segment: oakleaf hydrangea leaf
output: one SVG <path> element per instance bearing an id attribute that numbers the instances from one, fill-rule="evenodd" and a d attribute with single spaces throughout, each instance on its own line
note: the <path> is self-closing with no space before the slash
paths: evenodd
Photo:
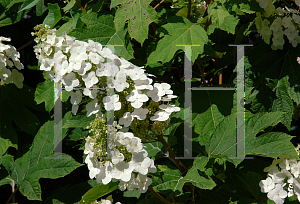
<path id="1" fill-rule="evenodd" d="M 179 45 L 200 45 L 198 46 L 192 46 L 192 62 L 194 62 L 197 58 L 199 54 L 203 53 L 204 48 L 204 44 L 208 43 L 208 37 L 206 32 L 200 25 L 193 23 L 187 19 L 182 17 L 177 16 L 169 18 L 169 22 L 158 29 L 157 32 L 161 32 L 161 36 L 164 35 L 164 37 L 159 40 L 157 47 L 149 56 L 148 59 L 147 64 L 153 64 L 159 61 L 163 63 L 168 62 L 172 59 L 177 50 L 184 49 L 184 46 L 176 46 Z"/>
<path id="2" fill-rule="evenodd" d="M 216 185 L 214 181 L 208 176 L 204 173 L 199 171 L 194 165 L 190 168 L 185 176 L 182 176 L 179 170 L 177 169 L 171 169 L 166 166 L 160 166 L 159 164 L 158 168 L 160 168 L 163 172 L 162 179 L 162 183 L 159 184 L 153 187 L 156 191 L 163 190 L 171 190 L 174 192 L 178 191 L 182 193 L 182 189 L 185 184 L 189 182 L 201 189 L 213 189 Z"/>
<path id="3" fill-rule="evenodd" d="M 234 159 L 234 157 L 237 157 L 236 152 L 237 145 L 245 144 L 245 155 L 258 155 L 268 157 L 276 158 L 283 153 L 288 155 L 293 158 L 298 158 L 298 156 L 293 145 L 290 141 L 293 137 L 284 133 L 278 132 L 269 132 L 262 135 L 258 137 L 255 137 L 259 132 L 263 130 L 267 127 L 276 124 L 280 121 L 279 118 L 285 113 L 281 112 L 276 112 L 272 113 L 258 113 L 249 118 L 246 118 L 245 125 L 245 140 L 236 141 L 236 113 L 231 114 L 231 115 L 224 118 L 218 125 L 209 139 L 208 143 L 206 145 L 206 150 L 210 158 L 212 155 L 223 157 L 237 166 L 243 159 Z"/>
<path id="4" fill-rule="evenodd" d="M 39 84 L 38 85 L 35 92 L 35 101 L 39 104 L 43 102 L 45 102 L 45 107 L 46 111 L 50 112 L 54 107 L 54 84 L 55 82 L 50 80 L 48 77 L 44 82 L 42 82 Z M 70 93 L 65 90 L 62 91 L 62 96 L 61 100 L 64 102 L 66 102 L 68 100 Z"/>
<path id="5" fill-rule="evenodd" d="M 118 30 L 116 30 L 115 26 L 113 21 L 114 19 L 112 15 L 102 15 L 98 17 L 96 12 L 92 12 L 81 16 L 81 20 L 88 26 L 84 28 L 79 28 L 75 29 L 67 35 L 74 36 L 78 40 L 88 42 L 89 39 L 100 43 L 104 46 L 105 45 L 124 45 L 122 46 L 115 46 L 115 55 L 122 57 L 127 60 L 132 59 L 133 57 L 133 49 L 128 37 L 127 28 Z"/>
<path id="6" fill-rule="evenodd" d="M 208 13 L 211 17 L 212 25 L 211 23 L 210 27 L 216 27 L 229 33 L 235 34 L 235 29 L 239 21 L 240 20 L 234 17 L 234 16 L 230 14 L 224 6 L 217 6 L 218 3 L 216 2 L 211 3 L 208 8 Z"/>
<path id="7" fill-rule="evenodd" d="M 111 3 L 111 8 L 117 6 L 115 5 L 121 4 L 116 13 L 114 22 L 116 27 L 117 31 L 122 30 L 125 24 L 125 21 L 129 20 L 129 33 L 130 37 L 135 39 L 142 44 L 148 37 L 149 24 L 155 21 L 158 17 L 156 11 L 149 5 L 152 0 L 112 0 Z"/>
<path id="8" fill-rule="evenodd" d="M 41 127 L 34 139 L 32 146 L 29 151 L 15 161 L 12 155 L 6 155 L 2 157 L 2 163 L 8 172 L 11 177 L 16 183 L 19 188 L 19 191 L 30 200 L 41 200 L 41 188 L 39 182 L 38 182 L 40 178 L 49 178 L 53 179 L 65 176 L 81 165 L 68 155 L 60 153 L 53 153 L 54 149 L 60 141 L 56 141 L 54 145 L 54 121 L 48 121 Z M 63 139 L 66 135 L 67 130 L 63 128 L 62 133 L 62 137 Z M 70 112 L 64 116 L 69 118 L 71 116 Z"/>
<path id="9" fill-rule="evenodd" d="M 251 88 L 254 87 L 247 96 L 251 102 L 251 109 L 253 113 L 262 112 L 275 112 L 279 111 L 286 113 L 281 116 L 281 122 L 290 130 L 291 126 L 292 116 L 294 111 L 293 100 L 298 106 L 300 103 L 300 66 L 297 62 L 297 58 L 299 55 L 300 50 L 299 46 L 294 49 L 290 44 L 286 43 L 283 50 L 272 50 L 269 45 L 268 45 L 263 42 L 246 51 L 248 56 L 246 59 L 250 62 L 251 66 L 247 72 L 247 82 L 246 86 Z"/>
<path id="10" fill-rule="evenodd" d="M 5 86 L 1 86 L 0 105 L 0 156 L 5 153 L 7 149 L 11 146 L 17 148 L 18 139 L 13 124 L 16 124 L 18 128 L 27 133 L 33 135 L 37 133 L 40 124 L 39 120 L 36 115 L 31 112 L 28 108 L 39 110 L 40 107 L 36 105 L 35 101 L 33 100 L 33 96 L 34 90 L 28 86 L 24 85 L 22 89 L 17 88 L 14 84 L 6 84 Z"/>

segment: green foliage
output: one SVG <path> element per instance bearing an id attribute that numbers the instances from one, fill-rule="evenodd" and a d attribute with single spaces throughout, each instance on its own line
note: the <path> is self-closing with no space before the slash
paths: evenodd
<path id="1" fill-rule="evenodd" d="M 54 108 L 54 88 L 55 82 L 51 81 L 48 77 L 46 80 L 38 85 L 35 92 L 35 99 L 34 99 L 37 103 L 38 104 L 45 102 L 45 110 L 49 112 L 50 111 Z M 65 90 L 62 91 L 62 96 L 61 100 L 62 102 L 66 102 L 68 100 L 70 93 Z"/>
<path id="2" fill-rule="evenodd" d="M 8 0 L 1 0 L 0 3 L 0 27 L 5 26 L 7 26 L 16 23 L 22 19 L 29 11 L 30 10 L 24 10 L 20 12 L 18 12 L 21 7 L 22 7 L 24 0 L 12 0 L 14 1 Z"/>
<path id="3" fill-rule="evenodd" d="M 106 185 L 102 185 L 96 186 L 88 191 L 84 194 L 80 203 L 84 204 L 85 203 L 89 204 L 101 197 L 108 194 L 109 193 L 117 189 L 118 189 L 118 183 L 110 183 Z"/>
<path id="4" fill-rule="evenodd" d="M 274 50 L 259 37 L 255 36 L 257 28 L 254 20 L 258 13 L 262 14 L 266 11 L 255 0 L 221 0 L 209 1 L 203 6 L 203 1 L 176 0 L 170 1 L 134 0 L 69 0 L 65 1 L 41 0 L 0 0 L 0 33 L 7 38 L 14 33 L 11 43 L 19 48 L 25 69 L 21 70 L 25 78 L 23 89 L 18 89 L 12 84 L 1 84 L 0 109 L 0 203 L 6 203 L 10 195 L 12 187 L 16 185 L 19 192 L 13 196 L 18 203 L 52 203 L 95 203 L 95 200 L 111 197 L 116 201 L 129 204 L 176 203 L 265 204 L 274 203 L 260 190 L 259 182 L 268 175 L 262 170 L 271 164 L 272 160 L 283 154 L 299 160 L 295 147 L 299 142 L 300 71 L 297 59 L 300 51 L 298 46 L 294 48 L 284 36 L 285 44 L 282 50 Z M 180 111 L 171 115 L 169 126 L 164 134 L 143 143 L 149 157 L 154 160 L 158 171 L 147 175 L 153 182 L 144 194 L 137 189 L 120 191 L 116 181 L 105 185 L 89 178 L 88 169 L 85 163 L 85 140 L 89 135 L 88 127 L 95 118 L 95 114 L 87 118 L 85 108 L 90 100 L 83 97 L 77 115 L 71 115 L 70 93 L 63 89 L 62 96 L 64 118 L 60 123 L 62 130 L 61 138 L 53 138 L 61 131 L 56 129 L 53 119 L 54 97 L 54 84 L 44 72 L 44 79 L 34 73 L 40 73 L 38 63 L 31 53 L 33 49 L 31 33 L 35 25 L 41 23 L 56 29 L 59 37 L 65 32 L 78 40 L 87 42 L 91 40 L 101 43 L 103 47 L 114 45 L 114 54 L 144 68 L 146 73 L 154 74 L 152 83 L 169 83 L 178 99 L 169 103 L 180 107 Z M 253 48 L 245 48 L 244 64 L 245 68 L 245 103 L 244 112 L 237 113 L 237 108 L 243 101 L 238 102 L 236 90 L 192 90 L 192 113 L 185 107 L 186 81 L 191 80 L 192 87 L 236 87 L 236 67 L 237 49 L 228 44 L 252 44 Z M 176 159 L 184 155 L 186 138 L 187 119 L 192 115 L 192 150 L 194 159 Z M 185 70 L 184 45 L 190 45 L 192 49 L 192 79 L 186 79 Z M 245 137 L 237 141 L 237 114 L 245 114 L 244 127 Z M 287 6 L 294 7 L 292 1 L 276 1 L 275 6 Z M 296 196 L 284 199 L 286 203 L 298 203 Z M 236 155 L 237 149 L 241 144 L 244 148 L 244 155 Z M 54 152 L 59 143 L 63 148 L 63 153 Z M 271 21 L 276 17 L 270 16 L 267 20 Z M 243 159 L 251 155 L 254 159 Z M 2 191 L 6 196 L 2 201 Z M 0 60 L 0 73 L 2 67 Z"/>
<path id="5" fill-rule="evenodd" d="M 197 58 L 199 54 L 203 53 L 204 44 L 208 43 L 208 38 L 206 32 L 201 26 L 191 22 L 188 19 L 180 17 L 172 17 L 168 19 L 169 22 L 157 30 L 157 32 L 160 32 L 160 37 L 164 36 L 157 44 L 157 48 L 148 56 L 147 64 L 153 64 L 159 61 L 163 63 L 170 61 L 173 57 L 176 51 L 180 49 L 184 49 L 184 47 L 176 45 L 200 45 L 193 47 L 193 57 L 192 62 L 194 62 Z"/>
<path id="6" fill-rule="evenodd" d="M 123 2 L 123 0 L 112 0 L 111 4 L 111 8 L 117 6 L 118 4 L 122 4 L 121 5 L 117 10 L 114 21 L 117 31 L 122 30 L 125 24 L 126 19 L 130 22 L 128 23 L 129 33 L 130 37 L 135 39 L 142 44 L 143 44 L 144 40 L 148 38 L 148 31 L 149 25 L 153 22 L 157 20 L 157 16 L 156 11 L 148 4 L 152 1 L 150 0 L 127 0 Z"/>
<path id="7" fill-rule="evenodd" d="M 98 42 L 104 45 L 121 45 L 119 46 L 115 46 L 115 53 L 119 56 L 123 57 L 124 59 L 128 60 L 133 58 L 133 52 L 132 45 L 126 40 L 127 36 L 127 29 L 116 30 L 113 23 L 113 19 L 114 19 L 112 15 L 102 15 L 99 17 L 97 17 L 97 13 L 91 12 L 81 17 L 81 20 L 88 26 L 84 29 L 76 29 L 69 33 L 70 36 L 76 37 L 76 39 L 88 42 L 88 39 Z"/>
<path id="8" fill-rule="evenodd" d="M 39 182 L 38 182 L 40 178 L 49 178 L 53 179 L 65 176 L 75 169 L 82 165 L 77 162 L 69 155 L 57 152 L 53 153 L 53 151 L 60 141 L 54 140 L 54 136 L 55 130 L 53 121 L 49 121 L 41 127 L 36 136 L 29 151 L 20 158 L 14 160 L 13 156 L 9 155 L 2 156 L 2 164 L 7 170 L 18 186 L 21 193 L 26 196 L 30 200 L 41 200 L 41 188 Z M 66 135 L 66 130 L 62 130 L 62 134 L 63 139 Z M 64 119 L 65 120 L 71 115 L 67 114 Z"/>

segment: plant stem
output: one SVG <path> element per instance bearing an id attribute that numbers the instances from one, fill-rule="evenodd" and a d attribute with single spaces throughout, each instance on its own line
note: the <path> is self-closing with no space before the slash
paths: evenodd
<path id="1" fill-rule="evenodd" d="M 193 186 L 192 191 L 192 196 L 193 204 L 195 204 L 195 186 Z"/>
<path id="2" fill-rule="evenodd" d="M 83 11 L 84 13 L 84 9 L 79 0 L 76 0 L 77 3 Z"/>
<path id="3" fill-rule="evenodd" d="M 154 39 L 158 39 L 156 38 L 150 34 L 147 35 Z"/>
<path id="4" fill-rule="evenodd" d="M 163 0 L 157 4 L 154 8 L 155 9 L 166 0 Z"/>
<path id="5" fill-rule="evenodd" d="M 187 168 L 182 164 L 180 160 L 176 159 L 176 155 L 169 145 L 165 140 L 161 134 L 159 137 L 158 135 L 158 142 L 159 140 L 170 154 L 171 158 L 175 161 L 176 165 L 180 171 L 182 175 L 185 175 L 187 172 Z"/>
<path id="6" fill-rule="evenodd" d="M 206 87 L 207 85 L 206 80 L 205 79 L 203 70 L 200 64 L 198 59 L 196 59 L 196 63 L 198 67 L 201 74 L 202 82 Z"/>
<path id="7" fill-rule="evenodd" d="M 160 194 L 155 191 L 150 185 L 149 187 L 148 187 L 151 192 L 164 203 L 167 204 L 173 204 L 163 198 Z"/>
<path id="8" fill-rule="evenodd" d="M 18 51 L 18 52 L 23 49 L 35 41 L 33 40 L 32 40 L 28 42 L 16 50 Z"/>
<path id="9" fill-rule="evenodd" d="M 218 73 L 220 74 L 219 77 L 219 85 L 223 84 L 222 83 L 222 70 Z"/>
<path id="10" fill-rule="evenodd" d="M 188 8 L 187 19 L 190 19 L 191 8 L 191 4 L 192 4 L 191 0 L 189 0 L 188 4 Z"/>
<path id="11" fill-rule="evenodd" d="M 13 199 L 15 195 L 19 188 L 18 187 L 14 190 L 13 191 L 11 195 L 7 201 L 6 204 L 10 204 L 11 199 Z M 13 202 L 14 202 L 14 201 L 13 200 Z"/>

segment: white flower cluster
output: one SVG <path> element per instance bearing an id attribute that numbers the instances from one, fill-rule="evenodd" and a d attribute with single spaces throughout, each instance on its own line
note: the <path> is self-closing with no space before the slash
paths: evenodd
<path id="1" fill-rule="evenodd" d="M 14 65 L 18 70 L 24 69 L 24 65 L 20 62 L 19 57 L 20 59 L 20 54 L 16 49 L 14 46 L 3 44 L 2 41 L 11 41 L 11 39 L 10 38 L 0 37 L 0 80 L 4 80 L 2 81 L 7 84 L 12 83 L 14 83 L 18 88 L 22 88 L 24 79 L 23 74 L 19 72 L 15 69 L 13 69 Z"/>
<path id="2" fill-rule="evenodd" d="M 55 35 L 56 29 L 49 30 L 43 29 L 36 34 L 41 43 L 35 46 L 35 52 L 37 57 L 41 63 L 40 69 L 48 72 L 52 80 L 63 83 L 67 91 L 71 91 L 71 102 L 73 105 L 72 110 L 73 114 L 77 113 L 79 105 L 82 100 L 82 94 L 89 97 L 93 100 L 86 105 L 87 116 L 100 112 L 100 105 L 99 101 L 103 102 L 106 111 L 112 110 L 117 111 L 123 109 L 122 105 L 129 104 L 134 108 L 133 112 L 126 112 L 120 120 L 119 123 L 129 127 L 134 118 L 140 120 L 144 120 L 149 111 L 147 108 L 141 108 L 150 98 L 156 102 L 170 101 L 178 96 L 173 95 L 170 84 L 164 83 L 156 83 L 152 86 L 152 80 L 142 67 L 136 66 L 124 59 L 114 55 L 109 48 L 103 48 L 100 43 L 89 40 L 86 42 L 76 40 L 65 33 L 60 38 Z M 156 111 L 150 119 L 153 121 L 166 121 L 172 112 L 179 111 L 180 107 L 162 104 L 159 111 Z M 114 88 L 119 94 L 115 94 L 111 96 L 105 96 L 97 88 L 106 86 L 107 84 L 109 88 Z M 82 90 L 78 90 L 74 92 L 72 91 L 81 85 L 86 87 Z M 107 82 L 109 77 L 112 77 L 111 82 Z M 119 97 L 122 93 L 123 98 Z"/>
<path id="3" fill-rule="evenodd" d="M 286 36 L 294 48 L 300 43 L 300 36 L 298 35 L 298 31 L 294 23 L 299 24 L 300 20 L 300 16 L 296 14 L 295 10 L 286 8 L 285 9 L 278 7 L 276 10 L 272 0 L 256 0 L 259 4 L 262 9 L 263 7 L 265 11 L 263 15 L 256 13 L 257 17 L 255 19 L 255 23 L 258 30 L 264 40 L 265 43 L 270 44 L 270 39 L 273 33 L 272 43 L 271 47 L 273 50 L 282 49 L 285 42 L 284 35 Z M 274 16 L 272 23 L 270 21 L 271 15 L 275 15 Z M 292 13 L 292 17 L 290 16 Z"/>
<path id="4" fill-rule="evenodd" d="M 84 154 L 88 154 L 84 162 L 88 165 L 90 178 L 96 178 L 99 183 L 107 184 L 112 181 L 120 180 L 119 189 L 123 191 L 126 189 L 132 190 L 136 188 L 143 193 L 147 191 L 149 186 L 152 182 L 151 178 L 147 177 L 147 173 L 156 173 L 156 168 L 154 165 L 154 160 L 150 159 L 146 150 L 144 149 L 140 138 L 136 137 L 130 132 L 117 131 L 112 125 L 107 125 L 107 129 L 105 126 L 105 119 L 97 115 L 97 118 L 90 124 L 90 133 L 93 133 L 92 136 L 88 136 L 86 139 Z M 115 120 L 115 125 L 119 130 L 121 127 L 117 125 Z M 107 137 L 104 137 L 106 133 Z"/>
<path id="5" fill-rule="evenodd" d="M 281 155 L 279 160 L 274 160 L 271 166 L 265 168 L 264 171 L 268 173 L 268 178 L 260 181 L 259 185 L 263 193 L 268 193 L 267 196 L 270 200 L 273 200 L 276 204 L 280 204 L 284 203 L 284 198 L 294 196 L 300 201 L 300 176 L 299 178 L 300 170 L 300 162 L 295 159 L 291 159 L 287 156 Z M 280 167 L 278 169 L 277 163 Z"/>
<path id="6" fill-rule="evenodd" d="M 113 202 L 112 196 L 111 195 L 106 198 L 107 199 L 102 199 L 99 201 L 96 200 L 91 203 L 92 204 L 112 204 Z M 117 202 L 114 204 L 121 204 L 121 202 Z"/>

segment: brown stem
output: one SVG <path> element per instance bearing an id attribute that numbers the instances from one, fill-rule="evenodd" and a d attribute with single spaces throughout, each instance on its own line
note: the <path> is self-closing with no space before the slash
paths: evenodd
<path id="1" fill-rule="evenodd" d="M 191 0 L 189 0 L 188 4 L 188 8 L 187 19 L 190 19 L 191 8 L 191 4 L 192 4 Z"/>
<path id="2" fill-rule="evenodd" d="M 198 59 L 196 59 L 196 63 L 198 67 L 201 74 L 202 82 L 206 87 L 207 85 L 206 80 L 205 79 L 203 70 L 200 64 Z"/>
<path id="3" fill-rule="evenodd" d="M 173 204 L 163 198 L 160 194 L 155 191 L 151 186 L 148 186 L 148 189 L 159 199 L 164 203 L 167 204 Z"/>
<path id="4" fill-rule="evenodd" d="M 20 188 L 17 187 L 13 192 L 7 201 L 6 204 L 10 204 L 11 198 L 12 200 L 18 190 Z"/>
<path id="5" fill-rule="evenodd" d="M 219 85 L 223 84 L 222 83 L 222 71 L 221 69 L 219 76 Z"/>
<path id="6" fill-rule="evenodd" d="M 154 22 L 152 22 L 151 25 L 154 31 L 154 35 L 155 33 L 157 29 L 157 28 Z"/>
<path id="7" fill-rule="evenodd" d="M 148 34 L 150 37 L 156 40 L 158 38 L 156 38 L 150 34 Z"/>
<path id="8" fill-rule="evenodd" d="M 172 199 L 174 204 L 176 204 L 177 203 L 176 198 L 173 194 Z"/>
<path id="9" fill-rule="evenodd" d="M 212 23 L 209 16 L 207 19 L 206 25 L 205 23 L 205 28 L 204 28 L 206 32 L 208 28 L 208 26 Z"/>
<path id="10" fill-rule="evenodd" d="M 192 196 L 193 204 L 195 204 L 195 186 L 193 186 L 192 191 Z"/>
<path id="11" fill-rule="evenodd" d="M 163 0 L 157 4 L 154 8 L 155 9 L 166 0 Z"/>
<path id="12" fill-rule="evenodd" d="M 18 51 L 18 52 L 23 49 L 35 41 L 33 40 L 32 40 L 28 42 L 16 50 Z"/>
<path id="13" fill-rule="evenodd" d="M 195 25 L 200 24 L 205 24 L 207 23 L 199 22 L 197 23 L 195 23 Z"/>
<path id="14" fill-rule="evenodd" d="M 185 175 L 187 172 L 187 168 L 182 164 L 180 160 L 176 159 L 176 155 L 169 145 L 165 140 L 161 134 L 159 137 L 158 135 L 158 141 L 160 141 L 166 149 L 170 154 L 170 155 L 174 161 L 175 161 L 176 165 L 180 171 L 182 175 Z"/>
<path id="15" fill-rule="evenodd" d="M 84 13 L 87 7 L 87 3 L 86 2 L 84 9 L 83 8 L 83 13 Z"/>
<path id="16" fill-rule="evenodd" d="M 77 3 L 83 11 L 84 13 L 84 9 L 79 0 L 76 0 Z"/>

